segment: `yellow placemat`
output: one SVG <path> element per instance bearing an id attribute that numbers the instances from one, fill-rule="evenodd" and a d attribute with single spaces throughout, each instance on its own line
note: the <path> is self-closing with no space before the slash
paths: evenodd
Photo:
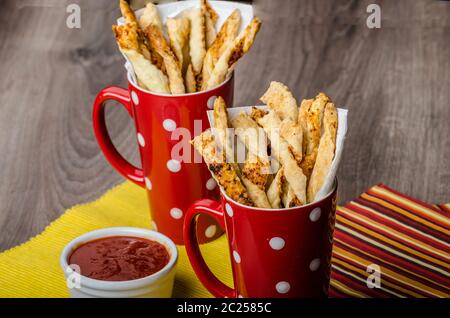
<path id="1" fill-rule="evenodd" d="M 62 250 L 67 243 L 81 234 L 97 229 L 108 227 L 127 226 L 149 228 L 151 220 L 145 193 L 141 188 L 129 182 L 125 182 L 109 191 L 99 199 L 91 203 L 76 206 L 68 210 L 58 219 L 49 225 L 42 233 L 19 246 L 6 251 L 0 254 L 0 297 L 68 297 L 69 295 L 64 276 L 59 264 L 59 257 Z M 183 246 L 178 246 L 179 260 L 174 288 L 173 297 L 211 297 L 210 293 L 202 286 L 192 269 Z M 232 280 L 230 263 L 225 235 L 217 240 L 202 246 L 202 252 L 210 268 L 222 281 L 231 286 Z"/>

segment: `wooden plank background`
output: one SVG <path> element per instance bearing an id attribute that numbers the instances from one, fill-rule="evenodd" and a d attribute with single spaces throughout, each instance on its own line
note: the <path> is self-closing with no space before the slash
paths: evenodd
<path id="1" fill-rule="evenodd" d="M 339 106 L 349 108 L 349 130 L 345 152 L 339 173 L 341 203 L 353 198 L 369 187 L 380 182 L 429 202 L 450 202 L 450 3 L 443 1 L 398 1 L 254 0 L 255 13 L 263 19 L 263 27 L 251 52 L 240 62 L 236 76 L 235 105 L 255 104 L 272 79 L 288 84 L 299 99 L 313 96 L 322 90 L 329 94 Z M 91 109 L 96 93 L 106 85 L 125 85 L 124 62 L 117 49 L 110 28 L 119 14 L 117 1 L 107 0 L 1 0 L 0 5 L 0 175 L 0 251 L 14 246 L 37 234 L 69 207 L 96 199 L 107 190 L 123 180 L 106 162 L 95 141 L 91 125 Z M 110 107 L 108 114 L 109 127 L 115 143 L 121 152 L 134 163 L 138 162 L 134 128 L 126 113 L 118 107 Z M 366 28 L 367 5 L 373 2 L 380 4 L 382 11 L 382 29 Z M 78 3 L 81 7 L 81 29 L 67 29 L 66 24 L 66 8 L 69 3 Z"/>

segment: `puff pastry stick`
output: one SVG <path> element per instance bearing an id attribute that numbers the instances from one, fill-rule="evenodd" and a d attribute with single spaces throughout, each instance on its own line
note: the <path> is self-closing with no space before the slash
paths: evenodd
<path id="1" fill-rule="evenodd" d="M 282 190 L 282 194 L 281 199 L 285 208 L 289 208 L 299 206 L 303 204 L 297 199 L 297 198 L 294 193 L 293 189 L 290 186 L 288 182 L 286 182 L 285 178 L 283 175 Z"/>
<path id="2" fill-rule="evenodd" d="M 268 161 L 264 162 L 258 157 L 252 154 L 253 153 L 248 153 L 248 156 L 243 166 L 242 171 L 242 176 L 252 181 L 256 185 L 265 193 L 266 184 L 268 179 L 270 169 L 270 165 Z"/>
<path id="3" fill-rule="evenodd" d="M 302 158 L 303 147 L 302 143 L 303 135 L 302 127 L 301 126 L 290 121 L 289 120 L 281 121 L 277 114 L 272 111 L 273 114 L 271 116 L 279 126 L 280 130 L 280 135 L 288 144 L 288 148 L 291 153 L 294 157 L 298 164 L 301 162 Z M 259 119 L 269 114 L 266 111 L 253 107 L 250 117 L 255 121 L 258 122 L 258 118 Z"/>
<path id="4" fill-rule="evenodd" d="M 217 62 L 228 46 L 232 45 L 232 44 L 237 35 L 241 22 L 241 16 L 239 10 L 234 10 L 226 20 L 222 26 L 216 37 L 214 41 L 207 51 L 204 59 L 202 73 L 202 77 L 203 81 L 202 90 L 205 90 L 207 88 L 207 84 Z"/>
<path id="5" fill-rule="evenodd" d="M 272 81 L 268 89 L 265 93 L 260 99 L 263 103 L 267 105 L 270 109 L 274 110 L 281 119 L 282 120 L 289 120 L 296 123 L 298 119 L 298 109 L 297 102 L 295 98 L 287 86 L 279 82 Z"/>
<path id="6" fill-rule="evenodd" d="M 289 150 L 289 145 L 280 135 L 278 129 L 281 124 L 279 117 L 272 111 L 264 116 L 257 119 L 258 124 L 263 127 L 271 142 L 272 155 L 280 162 L 284 169 L 286 179 L 300 203 L 301 204 L 306 204 L 306 187 L 307 179 Z"/>
<path id="7" fill-rule="evenodd" d="M 123 0 L 120 0 L 119 3 L 120 8 L 122 16 L 123 16 L 126 22 L 127 23 L 134 24 L 138 25 L 138 21 L 134 13 L 134 12 L 129 5 L 127 1 Z"/>
<path id="8" fill-rule="evenodd" d="M 140 49 L 139 35 L 138 34 L 135 27 L 131 24 L 124 24 L 126 25 L 116 26 L 112 26 L 120 51 L 127 56 L 131 63 L 138 79 L 139 83 L 141 83 L 145 86 L 143 88 L 154 92 L 163 93 L 168 93 L 170 92 L 167 78 L 162 71 L 158 68 L 147 58 L 145 56 Z"/>
<path id="9" fill-rule="evenodd" d="M 241 177 L 243 183 L 246 187 L 248 191 L 248 193 L 255 206 L 259 208 L 271 208 L 270 202 L 269 202 L 266 194 L 264 190 L 261 190 L 261 188 L 250 180 L 245 177 Z"/>
<path id="10" fill-rule="evenodd" d="M 200 7 L 204 16 L 205 22 L 205 33 L 206 49 L 207 49 L 211 46 L 214 41 L 216 37 L 216 32 L 213 20 L 211 15 L 211 11 L 209 9 L 208 11 L 207 3 L 209 6 L 209 3 L 205 0 L 200 0 Z M 213 11 L 212 7 L 208 7 Z"/>
<path id="11" fill-rule="evenodd" d="M 151 2 L 150 2 L 146 4 L 146 5 L 142 15 L 141 16 L 139 20 L 139 24 L 142 29 L 145 30 L 150 24 L 154 25 L 160 29 L 161 31 L 163 30 L 163 26 L 159 15 L 157 7 Z"/>
<path id="12" fill-rule="evenodd" d="M 228 73 L 229 69 L 233 67 L 236 62 L 244 55 L 249 51 L 260 28 L 261 22 L 259 18 L 255 17 L 249 24 L 241 34 L 234 40 L 233 45 L 229 46 L 221 56 L 216 64 L 212 73 L 210 77 L 207 82 L 205 89 L 209 89 L 217 86 L 225 80 Z"/>
<path id="13" fill-rule="evenodd" d="M 163 58 L 166 69 L 167 75 L 169 79 L 169 84 L 170 90 L 172 94 L 184 94 L 185 92 L 184 81 L 178 61 L 174 53 L 173 53 L 162 32 L 156 25 L 150 24 L 145 30 L 146 35 L 148 40 L 151 45 L 159 55 Z"/>
<path id="14" fill-rule="evenodd" d="M 192 93 L 197 91 L 197 88 L 195 76 L 193 71 L 192 64 L 189 64 L 186 71 L 185 76 L 185 84 L 186 92 L 188 93 Z"/>
<path id="15" fill-rule="evenodd" d="M 169 85 L 167 77 L 160 70 L 141 54 L 134 50 L 124 49 L 120 49 L 128 58 L 130 60 L 139 82 L 145 86 L 143 88 L 153 92 L 160 93 L 170 93 Z"/>
<path id="16" fill-rule="evenodd" d="M 336 145 L 336 138 L 338 123 L 338 117 L 336 108 L 333 103 L 327 103 L 325 107 L 323 118 L 323 131 L 318 148 L 317 156 L 308 186 L 307 192 L 308 202 L 314 201 L 316 194 L 321 188 L 330 169 L 334 157 Z"/>
<path id="17" fill-rule="evenodd" d="M 151 60 L 151 55 L 148 47 L 145 41 L 145 37 L 142 31 L 139 26 L 137 19 L 133 11 L 129 5 L 125 0 L 121 0 L 119 1 L 121 13 L 125 20 L 125 25 L 127 29 L 128 34 L 128 38 L 133 37 L 138 44 L 135 48 L 137 49 L 139 53 L 143 54 L 145 58 Z M 114 29 L 118 26 L 113 26 L 114 33 L 117 33 Z M 117 34 L 116 37 L 117 39 Z"/>
<path id="18" fill-rule="evenodd" d="M 243 166 L 241 174 L 238 173 L 239 169 L 237 164 L 232 164 L 246 187 L 250 196 L 256 207 L 267 208 L 271 208 L 265 192 L 265 187 L 270 167 L 268 161 L 264 162 L 259 158 L 250 152 L 249 152 L 246 160 Z M 222 97 L 218 97 L 215 101 L 213 115 L 214 113 L 214 123 L 220 146 L 225 153 L 221 156 L 228 162 L 234 162 L 234 153 L 233 142 L 229 135 L 229 130 L 230 124 L 225 102 Z"/>
<path id="19" fill-rule="evenodd" d="M 299 165 L 302 160 L 302 148 L 303 132 L 301 127 L 299 124 L 295 124 L 289 120 L 284 120 L 281 124 L 280 130 L 280 134 L 282 138 L 284 138 L 289 145 L 289 149 Z"/>
<path id="20" fill-rule="evenodd" d="M 189 54 L 189 43 L 190 23 L 187 18 L 168 18 L 166 22 L 168 37 L 169 35 L 170 45 L 172 50 L 177 58 L 179 67 L 184 75 L 185 73 L 190 61 Z"/>
<path id="21" fill-rule="evenodd" d="M 249 152 L 261 159 L 264 162 L 269 162 L 267 151 L 266 135 L 264 131 L 250 116 L 243 112 L 231 120 L 231 124 L 234 129 L 235 133 L 241 142 L 245 145 Z"/>
<path id="22" fill-rule="evenodd" d="M 304 156 L 301 163 L 301 167 L 306 176 L 309 178 L 310 176 L 316 160 L 321 133 L 323 113 L 326 105 L 331 99 L 323 93 L 319 93 L 312 102 L 304 101 L 300 108 L 300 117 L 299 119 L 304 121 L 306 128 L 304 132 L 304 137 L 306 140 L 306 147 Z"/>
<path id="23" fill-rule="evenodd" d="M 217 146 L 215 142 L 214 137 L 209 129 L 198 136 L 191 142 L 196 150 L 202 155 L 212 175 L 217 182 L 224 190 L 227 195 L 234 200 L 242 204 L 249 206 L 254 206 L 246 188 L 242 183 L 232 165 L 223 161 L 217 154 L 216 150 Z"/>
<path id="24" fill-rule="evenodd" d="M 129 5 L 126 0 L 120 0 L 120 9 L 123 16 L 126 22 L 126 24 L 133 28 L 134 32 L 136 32 L 139 42 L 139 53 L 143 54 L 145 58 L 149 60 L 159 69 L 165 74 L 165 66 L 162 57 L 157 53 L 152 48 L 147 42 L 144 34 L 142 30 L 145 28 L 139 27 L 143 25 L 139 23 L 133 11 Z M 155 13 L 159 21 L 158 11 Z M 156 10 L 156 7 L 154 9 Z"/>
<path id="25" fill-rule="evenodd" d="M 226 106 L 224 99 L 220 96 L 215 99 L 214 104 L 213 112 L 214 122 L 214 129 L 220 145 L 222 149 L 222 156 L 225 161 L 233 163 L 235 162 L 234 153 L 233 143 L 231 137 L 229 129 L 230 128 Z"/>
<path id="26" fill-rule="evenodd" d="M 213 22 L 214 25 L 217 21 L 219 17 L 218 13 L 214 10 L 209 2 L 210 1 L 205 0 L 201 0 L 203 5 L 204 2 L 204 7 L 209 14 L 212 22 Z"/>
<path id="27" fill-rule="evenodd" d="M 282 187 L 283 168 L 279 169 L 271 183 L 267 192 L 267 196 L 270 204 L 272 208 L 277 209 L 282 207 L 281 203 Z"/>
<path id="28" fill-rule="evenodd" d="M 191 27 L 189 40 L 190 56 L 193 69 L 196 78 L 201 72 L 203 64 L 203 60 L 206 53 L 205 25 L 204 14 L 203 16 L 201 9 L 197 8 L 192 8 L 184 12 L 184 17 L 188 18 L 190 22 Z"/>

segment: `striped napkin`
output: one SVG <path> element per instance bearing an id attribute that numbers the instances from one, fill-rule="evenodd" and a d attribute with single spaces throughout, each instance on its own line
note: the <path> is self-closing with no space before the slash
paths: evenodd
<path id="1" fill-rule="evenodd" d="M 378 185 L 363 193 L 360 197 L 337 209 L 332 265 L 330 297 L 450 297 L 450 204 L 433 206 L 407 196 L 384 185 Z M 378 276 L 379 285 L 375 285 Z"/>

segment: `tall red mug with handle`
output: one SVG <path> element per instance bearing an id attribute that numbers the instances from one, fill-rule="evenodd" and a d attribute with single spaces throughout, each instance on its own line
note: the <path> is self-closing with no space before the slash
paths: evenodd
<path id="1" fill-rule="evenodd" d="M 185 246 L 190 261 L 198 277 L 207 289 L 216 297 L 289 298 L 322 298 L 327 296 L 330 278 L 332 244 L 334 228 L 337 190 L 337 182 L 335 182 L 333 189 L 326 197 L 316 202 L 303 206 L 285 209 L 264 209 L 245 206 L 232 200 L 222 191 L 221 201 L 206 199 L 197 201 L 189 209 L 185 218 L 184 229 Z M 208 268 L 200 253 L 195 230 L 196 217 L 200 215 L 208 215 L 216 219 L 227 234 L 234 284 L 234 289 L 227 286 L 217 279 Z"/>
<path id="2" fill-rule="evenodd" d="M 188 130 L 192 138 L 210 126 L 205 112 L 213 107 L 214 99 L 218 96 L 222 96 L 228 105 L 233 105 L 234 81 L 233 75 L 219 86 L 210 90 L 180 95 L 158 94 L 144 90 L 136 85 L 128 75 L 128 90 L 117 87 L 108 87 L 99 92 L 93 106 L 93 125 L 96 138 L 100 147 L 110 164 L 123 176 L 146 190 L 154 229 L 168 236 L 177 244 L 183 244 L 183 222 L 187 209 L 194 201 L 204 197 L 213 198 L 218 197 L 218 190 L 215 182 L 211 177 L 206 166 L 194 163 L 192 154 L 190 162 L 181 162 L 172 157 L 172 148 L 180 141 L 172 139 L 172 133 L 178 128 L 184 128 Z M 136 139 L 138 143 L 142 168 L 135 167 L 123 158 L 113 145 L 107 130 L 104 115 L 107 100 L 114 100 L 120 103 L 127 111 L 134 121 L 136 129 Z M 206 242 L 220 236 L 222 231 L 214 219 L 207 216 L 202 216 L 198 223 L 197 232 L 200 242 Z M 202 121 L 202 126 L 198 131 L 194 131 L 195 121 Z"/>

